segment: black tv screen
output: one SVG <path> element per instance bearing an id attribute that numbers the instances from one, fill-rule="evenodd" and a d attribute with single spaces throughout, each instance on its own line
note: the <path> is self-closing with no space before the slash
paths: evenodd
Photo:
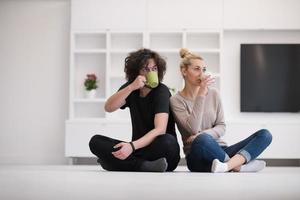
<path id="1" fill-rule="evenodd" d="M 241 112 L 300 112 L 300 44 L 241 44 L 241 108 Z"/>

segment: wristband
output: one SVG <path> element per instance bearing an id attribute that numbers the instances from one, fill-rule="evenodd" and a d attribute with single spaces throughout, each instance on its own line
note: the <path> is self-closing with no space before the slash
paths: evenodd
<path id="1" fill-rule="evenodd" d="M 136 149 L 135 148 L 133 144 L 133 142 L 129 142 L 129 143 L 131 146 L 134 153 Z"/>

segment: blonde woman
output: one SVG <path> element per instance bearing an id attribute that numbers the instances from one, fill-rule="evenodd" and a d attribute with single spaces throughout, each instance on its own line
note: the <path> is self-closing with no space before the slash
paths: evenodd
<path id="1" fill-rule="evenodd" d="M 181 59 L 180 68 L 185 84 L 183 90 L 179 92 L 171 98 L 171 106 L 177 125 L 182 137 L 187 164 L 190 171 L 197 172 L 227 172 L 231 171 L 240 172 L 256 172 L 262 170 L 266 165 L 265 161 L 255 160 L 266 148 L 272 142 L 272 136 L 268 130 L 263 129 L 256 132 L 246 139 L 229 147 L 221 138 L 225 133 L 225 126 L 223 110 L 219 94 L 216 89 L 210 87 L 214 80 L 211 76 L 205 75 L 206 65 L 203 58 L 190 52 L 186 49 L 181 49 L 180 53 Z"/>

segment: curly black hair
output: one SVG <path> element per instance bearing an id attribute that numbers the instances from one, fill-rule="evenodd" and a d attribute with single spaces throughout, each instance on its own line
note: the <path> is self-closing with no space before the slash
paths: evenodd
<path id="1" fill-rule="evenodd" d="M 130 53 L 129 54 L 125 59 L 125 63 L 124 72 L 125 72 L 127 81 L 131 82 L 135 80 L 135 79 L 139 74 L 140 70 L 146 65 L 148 64 L 149 59 L 153 59 L 156 64 L 158 71 L 158 78 L 160 82 L 163 80 L 164 75 L 166 71 L 166 61 L 156 52 L 149 49 L 144 48 Z"/>

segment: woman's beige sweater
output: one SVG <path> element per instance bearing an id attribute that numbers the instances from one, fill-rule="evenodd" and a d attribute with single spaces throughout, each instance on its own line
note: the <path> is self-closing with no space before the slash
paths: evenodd
<path id="1" fill-rule="evenodd" d="M 181 134 L 184 146 L 183 149 L 186 156 L 190 151 L 191 145 L 186 142 L 189 136 L 196 134 L 206 133 L 212 136 L 221 146 L 225 146 L 226 144 L 221 138 L 225 133 L 225 128 L 224 115 L 219 93 L 215 88 L 209 88 L 206 97 L 197 96 L 194 100 L 188 99 L 184 97 L 179 93 L 170 98 L 171 104 L 171 108 L 174 115 L 177 126 Z"/>

